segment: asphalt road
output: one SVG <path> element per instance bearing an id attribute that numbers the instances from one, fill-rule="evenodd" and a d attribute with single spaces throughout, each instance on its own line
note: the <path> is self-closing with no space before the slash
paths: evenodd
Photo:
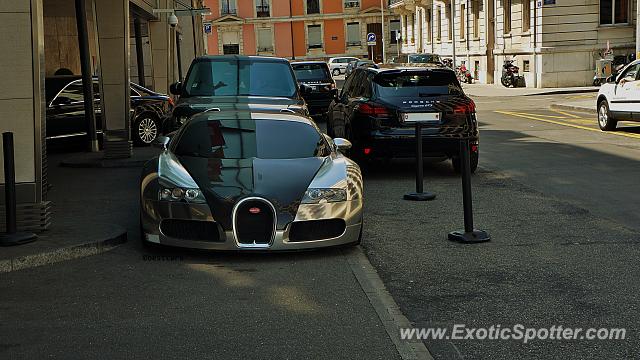
<path id="1" fill-rule="evenodd" d="M 550 327 L 554 325 L 587 329 L 607 327 L 627 328 L 627 339 L 615 341 L 566 341 L 540 340 L 526 344 L 513 340 L 453 340 L 425 341 L 436 359 L 623 359 L 636 358 L 640 348 L 637 340 L 640 302 L 637 297 L 640 281 L 638 267 L 640 218 L 636 208 L 640 199 L 635 188 L 640 177 L 640 140 L 637 136 L 639 127 L 627 123 L 624 130 L 611 135 L 594 129 L 595 120 L 586 115 L 554 112 L 546 109 L 550 103 L 563 100 L 563 95 L 519 98 L 476 98 L 481 126 L 480 169 L 473 178 L 476 227 L 490 231 L 492 242 L 474 245 L 460 245 L 446 240 L 447 232 L 463 228 L 460 179 L 453 175 L 448 162 L 426 166 L 426 189 L 436 193 L 437 200 L 426 203 L 403 202 L 400 197 L 414 187 L 412 162 L 395 162 L 380 166 L 366 174 L 367 217 L 364 248 L 406 316 L 418 327 L 446 327 L 450 332 L 454 324 L 464 324 L 473 328 L 496 326 L 507 327 L 522 324 L 527 327 Z"/>
<path id="2" fill-rule="evenodd" d="M 425 342 L 435 359 L 636 359 L 638 352 L 640 272 L 638 268 L 640 219 L 637 211 L 640 150 L 639 130 L 633 126 L 612 135 L 589 129 L 588 116 L 548 111 L 547 106 L 563 96 L 540 96 L 517 98 L 476 98 L 482 131 L 480 169 L 473 178 L 476 227 L 490 231 L 493 239 L 489 244 L 461 245 L 445 240 L 448 232 L 462 228 L 461 184 L 448 163 L 426 165 L 425 188 L 438 194 L 435 201 L 424 203 L 405 202 L 401 196 L 414 188 L 414 165 L 410 160 L 376 164 L 365 173 L 366 216 L 363 247 L 404 314 L 418 327 L 446 327 L 464 323 L 472 328 L 522 324 L 528 327 L 626 327 L 628 339 L 615 341 L 536 341 L 526 344 L 513 340 L 433 340 Z M 393 359 L 399 357 L 368 300 L 349 269 L 343 253 L 337 250 L 273 255 L 224 254 L 168 250 L 150 253 L 138 246 L 137 238 L 137 170 L 77 170 L 61 175 L 49 170 L 55 198 L 86 204 L 85 211 L 105 221 L 115 221 L 129 228 L 132 242 L 107 254 L 1 275 L 0 284 L 0 358 L 134 358 L 139 357 L 245 359 Z"/>

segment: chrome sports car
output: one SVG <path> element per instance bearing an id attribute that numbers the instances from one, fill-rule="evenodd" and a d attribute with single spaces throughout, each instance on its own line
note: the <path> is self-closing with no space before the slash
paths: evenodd
<path id="1" fill-rule="evenodd" d="M 311 119 L 294 114 L 225 111 L 201 113 L 191 118 L 170 139 L 165 137 L 159 139 L 164 151 L 145 165 L 141 178 L 141 220 L 142 238 L 144 242 L 183 247 L 222 250 L 289 250 L 359 243 L 362 235 L 363 197 L 363 184 L 360 169 L 357 164 L 340 153 L 352 146 L 347 140 L 330 138 L 322 133 Z"/>

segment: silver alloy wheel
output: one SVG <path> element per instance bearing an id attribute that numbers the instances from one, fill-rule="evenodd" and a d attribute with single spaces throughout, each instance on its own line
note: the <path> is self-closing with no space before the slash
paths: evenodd
<path id="1" fill-rule="evenodd" d="M 144 118 L 139 122 L 138 129 L 138 136 L 141 141 L 146 144 L 149 144 L 157 138 L 158 132 L 157 126 L 155 121 L 151 118 Z"/>
<path id="2" fill-rule="evenodd" d="M 599 124 L 601 128 L 605 128 L 607 127 L 608 117 L 607 107 L 604 102 L 602 102 L 599 108 L 598 117 Z"/>

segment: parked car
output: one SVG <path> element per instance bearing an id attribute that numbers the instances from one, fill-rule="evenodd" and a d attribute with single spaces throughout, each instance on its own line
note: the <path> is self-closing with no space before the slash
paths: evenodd
<path id="1" fill-rule="evenodd" d="M 341 154 L 349 148 L 350 143 L 343 139 L 331 139 L 322 134 L 312 119 L 294 114 L 226 110 L 222 112 L 209 112 L 195 115 L 169 139 L 165 137 L 160 139 L 165 147 L 163 152 L 144 166 L 141 179 L 141 224 L 143 244 L 153 243 L 181 247 L 223 250 L 291 250 L 360 243 L 363 223 L 363 192 L 361 172 L 357 164 Z"/>
<path id="2" fill-rule="evenodd" d="M 391 63 L 396 64 L 442 64 L 442 59 L 438 54 L 428 53 L 418 53 L 414 54 L 401 54 L 397 56 L 392 59 Z"/>
<path id="3" fill-rule="evenodd" d="M 378 67 L 373 61 L 369 60 L 359 60 L 355 61 L 349 62 L 346 70 L 346 76 L 348 77 L 356 68 L 364 66 L 377 68 Z"/>
<path id="4" fill-rule="evenodd" d="M 606 131 L 615 130 L 617 126 L 618 121 L 635 121 L 640 122 L 640 60 L 636 60 L 625 67 L 616 78 L 614 82 L 606 83 L 601 86 L 597 97 L 598 123 L 601 130 Z"/>
<path id="5" fill-rule="evenodd" d="M 69 140 L 80 139 L 87 135 L 87 127 L 84 110 L 84 99 L 82 81 L 81 76 L 56 76 L 45 78 L 46 112 L 46 138 L 48 142 L 65 139 Z M 136 145 L 147 145 L 152 143 L 158 136 L 162 135 L 165 124 L 163 122 L 173 106 L 173 102 L 169 96 L 155 92 L 132 82 L 130 86 L 131 109 L 132 113 L 131 122 L 131 137 Z M 101 136 L 103 127 L 101 116 L 99 83 L 98 79 L 94 77 L 93 82 L 94 103 L 96 116 L 96 128 L 99 136 Z"/>
<path id="6" fill-rule="evenodd" d="M 329 59 L 328 64 L 330 70 L 332 75 L 336 76 L 346 72 L 346 68 L 349 62 L 358 60 L 358 58 L 352 57 L 335 57 Z"/>
<path id="7" fill-rule="evenodd" d="M 171 93 L 179 97 L 171 117 L 172 128 L 176 129 L 190 117 L 200 112 L 209 111 L 240 110 L 290 112 L 308 116 L 309 112 L 302 95 L 311 92 L 311 88 L 305 85 L 298 85 L 292 67 L 287 59 L 272 57 L 229 55 L 205 56 L 194 59 L 187 74 L 184 83 L 178 82 L 171 86 Z"/>
<path id="8" fill-rule="evenodd" d="M 295 73 L 298 83 L 308 85 L 312 90 L 303 96 L 308 106 L 309 111 L 312 116 L 320 116 L 324 117 L 330 104 L 337 92 L 336 84 L 331 75 L 328 67 L 326 63 L 319 61 L 309 61 L 305 62 L 295 62 L 291 63 L 293 69 Z"/>
<path id="9" fill-rule="evenodd" d="M 411 67 L 357 68 L 352 75 L 347 78 L 339 97 L 330 105 L 327 123 L 328 135 L 347 139 L 353 143 L 351 154 L 355 161 L 379 158 L 416 157 L 415 127 L 411 121 L 423 120 L 423 155 L 427 157 L 444 160 L 451 159 L 455 170 L 459 172 L 461 168 L 459 139 L 471 138 L 471 167 L 474 172 L 477 167 L 479 156 L 478 140 L 479 136 L 474 102 L 465 95 L 453 70 L 439 66 L 432 65 L 421 67 Z"/>

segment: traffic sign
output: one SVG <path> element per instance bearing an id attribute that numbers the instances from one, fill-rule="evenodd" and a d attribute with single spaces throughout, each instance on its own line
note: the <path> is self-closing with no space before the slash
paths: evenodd
<path id="1" fill-rule="evenodd" d="M 367 42 L 374 42 L 375 44 L 376 40 L 376 34 L 374 33 L 368 33 L 367 36 Z"/>
<path id="2" fill-rule="evenodd" d="M 205 23 L 204 26 L 204 32 L 205 34 L 209 34 L 212 33 L 212 25 L 209 23 Z"/>

